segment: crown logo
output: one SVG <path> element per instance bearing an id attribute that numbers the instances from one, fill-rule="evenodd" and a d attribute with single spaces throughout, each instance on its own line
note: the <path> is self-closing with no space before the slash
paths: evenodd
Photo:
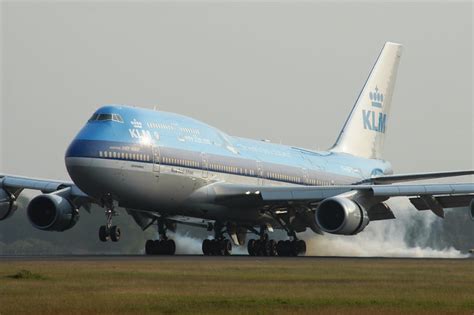
<path id="1" fill-rule="evenodd" d="M 369 93 L 369 96 L 373 107 L 382 108 L 382 105 L 384 97 L 383 93 L 379 92 L 379 90 L 377 86 L 374 91 Z"/>
<path id="2" fill-rule="evenodd" d="M 142 128 L 142 124 L 139 120 L 138 122 L 135 118 L 130 122 L 132 124 L 134 128 Z"/>

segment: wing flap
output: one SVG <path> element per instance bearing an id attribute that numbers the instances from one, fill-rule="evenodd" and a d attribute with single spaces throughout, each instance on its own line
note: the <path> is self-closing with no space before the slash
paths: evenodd
<path id="1" fill-rule="evenodd" d="M 474 195 L 457 195 L 455 196 L 440 196 L 435 198 L 440 204 L 444 208 L 448 208 L 467 207 L 474 198 Z M 409 198 L 410 202 L 414 205 L 416 209 L 421 211 L 426 210 L 430 210 L 429 206 L 423 199 L 419 197 Z"/>

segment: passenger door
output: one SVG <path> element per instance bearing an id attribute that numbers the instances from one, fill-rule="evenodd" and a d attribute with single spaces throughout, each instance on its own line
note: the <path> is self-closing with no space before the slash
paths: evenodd
<path id="1" fill-rule="evenodd" d="M 155 175 L 158 175 L 160 171 L 160 154 L 159 147 L 155 145 L 152 147 L 152 151 L 153 159 L 152 157 L 153 163 L 153 172 L 157 174 Z"/>
<path id="2" fill-rule="evenodd" d="M 208 178 L 208 158 L 206 153 L 201 153 L 201 158 L 202 166 L 201 164 L 202 174 L 202 178 Z"/>

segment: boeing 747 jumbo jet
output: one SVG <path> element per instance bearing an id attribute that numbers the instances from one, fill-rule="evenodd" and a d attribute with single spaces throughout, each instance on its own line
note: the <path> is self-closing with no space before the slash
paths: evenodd
<path id="1" fill-rule="evenodd" d="M 89 211 L 92 203 L 99 205 L 105 209 L 106 223 L 99 228 L 100 241 L 117 241 L 121 238 L 120 228 L 112 223 L 117 207 L 123 207 L 143 230 L 156 225 L 160 239 L 146 241 L 145 254 L 175 254 L 176 243 L 167 237 L 167 231 L 174 230 L 178 224 L 202 227 L 213 233 L 213 239 L 205 239 L 201 245 L 204 255 L 230 255 L 233 245 L 245 245 L 247 233 L 254 233 L 257 238 L 248 240 L 247 245 L 249 255 L 292 256 L 304 254 L 306 250 L 305 241 L 298 239 L 297 233 L 310 229 L 315 233 L 327 233 L 353 235 L 362 232 L 371 221 L 394 219 L 394 214 L 384 201 L 392 197 L 406 196 L 418 210 L 430 210 L 439 217 L 444 217 L 444 208 L 469 207 L 474 215 L 474 184 L 402 184 L 402 182 L 474 174 L 474 171 L 462 171 L 393 175 L 391 164 L 381 158 L 385 134 L 389 127 L 389 114 L 402 46 L 388 41 L 384 46 L 333 147 L 324 152 L 231 136 L 202 122 L 177 114 L 119 105 L 103 106 L 96 111 L 71 143 L 65 154 L 66 168 L 73 182 L 29 178 L 0 174 L 0 221 L 9 218 L 17 208 L 15 201 L 24 189 L 40 190 L 41 194 L 33 198 L 27 206 L 27 215 L 33 227 L 47 231 L 64 231 L 73 227 L 79 219 L 79 208 Z M 289 240 L 276 242 L 268 237 L 274 229 L 285 229 Z"/>

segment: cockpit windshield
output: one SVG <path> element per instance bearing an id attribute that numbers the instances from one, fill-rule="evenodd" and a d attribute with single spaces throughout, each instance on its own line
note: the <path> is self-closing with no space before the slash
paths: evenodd
<path id="1" fill-rule="evenodd" d="M 96 121 L 113 121 L 122 123 L 124 122 L 122 118 L 119 114 L 115 114 L 105 113 L 101 114 L 96 113 L 92 115 L 92 116 L 89 120 L 89 122 Z"/>

